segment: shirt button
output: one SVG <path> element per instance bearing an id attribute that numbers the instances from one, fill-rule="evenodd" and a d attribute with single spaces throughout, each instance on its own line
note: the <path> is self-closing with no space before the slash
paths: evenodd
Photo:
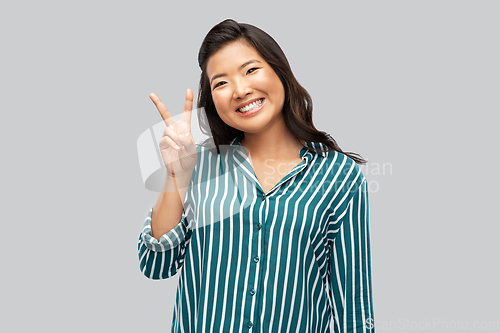
<path id="1" fill-rule="evenodd" d="M 262 198 L 262 200 L 263 202 L 266 198 L 265 194 Z"/>
<path id="2" fill-rule="evenodd" d="M 247 324 L 247 327 L 250 328 L 254 325 L 253 324 L 250 320 Z"/>
<path id="3" fill-rule="evenodd" d="M 255 263 L 258 263 L 259 261 L 259 257 L 257 256 L 255 256 L 253 260 L 254 260 Z"/>
<path id="4" fill-rule="evenodd" d="M 257 225 L 257 228 L 260 230 L 262 227 L 262 223 L 259 222 Z"/>
<path id="5" fill-rule="evenodd" d="M 253 287 L 250 291 L 250 293 L 252 296 L 256 294 L 254 293 L 256 293 L 254 288 Z"/>

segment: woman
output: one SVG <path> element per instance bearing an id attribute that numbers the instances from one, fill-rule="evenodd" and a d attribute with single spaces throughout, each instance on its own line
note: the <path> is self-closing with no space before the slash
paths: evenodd
<path id="1" fill-rule="evenodd" d="M 203 41 L 198 57 L 201 73 L 198 107 L 204 110 L 202 126 L 211 133 L 216 149 L 208 149 L 209 144 L 196 146 L 190 132 L 190 117 L 193 100 L 192 92 L 188 89 L 182 119 L 176 123 L 157 95 L 150 95 L 167 125 L 159 145 L 167 171 L 164 190 L 149 213 L 138 246 L 141 271 L 151 279 L 165 279 L 181 271 L 177 289 L 172 328 L 172 332 L 329 332 L 331 322 L 335 332 L 373 332 L 367 185 L 357 163 L 365 163 L 358 155 L 343 152 L 329 135 L 316 129 L 312 122 L 312 103 L 308 94 L 295 79 L 284 54 L 276 42 L 263 31 L 251 25 L 225 20 L 212 28 Z"/>

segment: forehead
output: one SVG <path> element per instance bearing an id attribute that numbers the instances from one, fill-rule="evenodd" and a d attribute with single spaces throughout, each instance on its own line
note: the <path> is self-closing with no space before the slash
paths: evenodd
<path id="1" fill-rule="evenodd" d="M 264 59 L 259 54 L 254 48 L 244 41 L 235 41 L 224 46 L 210 57 L 207 62 L 207 74 L 209 77 L 215 74 L 224 73 L 230 70 L 237 70 L 242 64 L 251 59 L 255 59 L 265 63 Z"/>

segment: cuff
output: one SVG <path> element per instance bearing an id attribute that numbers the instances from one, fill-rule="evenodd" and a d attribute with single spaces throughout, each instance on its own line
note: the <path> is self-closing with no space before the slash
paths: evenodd
<path id="1" fill-rule="evenodd" d="M 167 233 L 161 236 L 159 240 L 158 240 L 152 236 L 151 224 L 152 208 L 151 208 L 145 221 L 141 236 L 142 241 L 146 246 L 149 249 L 155 252 L 165 252 L 171 250 L 176 247 L 180 245 L 184 242 L 187 230 L 186 225 L 186 219 L 183 213 L 180 223 Z"/>

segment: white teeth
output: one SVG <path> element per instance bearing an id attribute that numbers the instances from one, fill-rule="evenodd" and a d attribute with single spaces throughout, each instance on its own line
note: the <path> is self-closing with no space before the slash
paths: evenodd
<path id="1" fill-rule="evenodd" d="M 247 112 L 261 105 L 262 103 L 262 99 L 260 99 L 246 106 L 239 109 L 237 110 L 243 113 Z"/>

